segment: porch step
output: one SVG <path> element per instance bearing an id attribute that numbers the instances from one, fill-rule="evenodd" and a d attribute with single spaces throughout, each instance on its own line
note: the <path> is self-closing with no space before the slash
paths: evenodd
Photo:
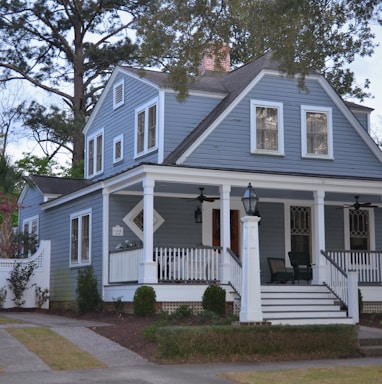
<path id="1" fill-rule="evenodd" d="M 341 309 L 337 299 L 326 286 L 312 285 L 275 285 L 273 286 L 262 286 L 262 310 L 264 320 L 274 324 L 297 325 L 324 324 L 352 324 L 352 319 L 347 317 L 347 313 Z"/>
<path id="2" fill-rule="evenodd" d="M 361 338 L 359 339 L 360 345 L 359 350 L 362 356 L 367 357 L 381 357 L 382 355 L 382 338 Z"/>

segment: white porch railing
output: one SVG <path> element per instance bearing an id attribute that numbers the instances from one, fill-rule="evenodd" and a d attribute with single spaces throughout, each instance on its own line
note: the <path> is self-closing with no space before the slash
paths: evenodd
<path id="1" fill-rule="evenodd" d="M 359 283 L 370 284 L 382 284 L 382 252 L 376 251 L 326 251 L 325 253 L 342 269 L 345 271 L 356 271 L 358 276 Z"/>
<path id="2" fill-rule="evenodd" d="M 137 282 L 139 275 L 139 265 L 142 259 L 143 252 L 143 248 L 137 248 L 116 252 L 110 253 L 109 258 L 109 283 L 122 283 Z"/>
<path id="3" fill-rule="evenodd" d="M 242 292 L 242 266 L 241 262 L 233 252 L 229 249 L 228 248 L 228 253 L 230 256 L 230 280 L 229 282 L 236 292 L 241 296 Z"/>
<path id="4" fill-rule="evenodd" d="M 153 259 L 158 265 L 158 282 L 172 282 L 174 281 L 187 283 L 192 282 L 204 282 L 219 281 L 220 247 L 163 247 L 154 247 Z M 109 254 L 109 283 L 127 283 L 138 282 L 139 276 L 139 266 L 143 258 L 143 248 L 135 248 Z"/>
<path id="5" fill-rule="evenodd" d="M 158 281 L 201 282 L 219 281 L 220 247 L 154 247 L 154 261 L 157 261 L 158 267 Z"/>

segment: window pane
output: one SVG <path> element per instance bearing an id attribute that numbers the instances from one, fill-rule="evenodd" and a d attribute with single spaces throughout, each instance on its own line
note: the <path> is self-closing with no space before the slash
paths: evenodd
<path id="1" fill-rule="evenodd" d="M 78 218 L 74 218 L 76 219 L 72 219 L 71 228 L 71 262 L 73 263 L 77 263 L 78 261 L 78 229 L 79 231 L 78 224 Z"/>
<path id="2" fill-rule="evenodd" d="M 89 232 L 89 215 L 84 215 L 86 216 L 82 216 L 82 220 L 81 249 L 81 262 L 85 262 L 89 260 L 89 239 L 90 241 Z"/>
<path id="3" fill-rule="evenodd" d="M 257 149 L 278 150 L 278 108 L 256 107 L 256 137 Z"/>
<path id="4" fill-rule="evenodd" d="M 137 137 L 137 153 L 143 152 L 144 148 L 144 139 L 145 119 L 145 112 L 143 111 L 138 114 L 138 125 L 137 130 L 138 128 Z"/>
<path id="5" fill-rule="evenodd" d="M 96 168 L 96 172 L 98 172 L 102 170 L 102 151 L 103 147 L 102 143 L 103 139 L 102 135 L 98 135 L 100 136 L 97 136 L 97 153 Z"/>
<path id="6" fill-rule="evenodd" d="M 327 125 L 327 113 L 307 112 L 306 115 L 307 141 L 307 152 L 311 154 L 328 154 L 328 141 L 327 132 L 328 134 Z"/>
<path id="7" fill-rule="evenodd" d="M 121 159 L 122 155 L 121 154 L 121 141 L 117 141 L 116 143 L 115 141 L 115 160 Z"/>
<path id="8" fill-rule="evenodd" d="M 349 220 L 350 240 L 350 244 L 351 250 L 369 250 L 369 212 L 366 210 L 349 210 Z"/>
<path id="9" fill-rule="evenodd" d="M 88 174 L 91 175 L 94 173 L 94 140 L 90 140 L 88 146 Z"/>
<path id="10" fill-rule="evenodd" d="M 309 207 L 297 206 L 290 206 L 290 220 L 291 242 L 291 252 L 305 252 L 310 254 L 311 245 L 311 213 Z"/>
<path id="11" fill-rule="evenodd" d="M 156 105 L 154 105 L 149 108 L 148 128 L 148 148 L 150 148 L 155 147 L 156 143 Z"/>

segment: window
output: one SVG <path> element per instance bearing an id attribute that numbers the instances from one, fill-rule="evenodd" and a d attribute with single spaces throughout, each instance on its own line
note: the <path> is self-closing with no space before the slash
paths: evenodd
<path id="1" fill-rule="evenodd" d="M 280 103 L 256 100 L 251 100 L 251 153 L 273 154 L 282 155 L 284 154 L 283 132 L 283 103 Z"/>
<path id="2" fill-rule="evenodd" d="M 22 240 L 23 244 L 23 248 L 19 251 L 20 256 L 27 257 L 31 256 L 32 254 L 36 252 L 38 245 L 39 220 L 38 215 L 23 220 L 23 224 L 22 231 L 24 235 Z M 27 233 L 29 236 L 25 236 Z"/>
<path id="3" fill-rule="evenodd" d="M 157 98 L 142 108 L 136 110 L 136 136 L 135 155 L 138 156 L 146 153 L 156 149 L 157 143 Z"/>
<path id="4" fill-rule="evenodd" d="M 70 262 L 71 266 L 82 265 L 90 264 L 91 225 L 91 210 L 87 210 L 71 215 L 70 220 L 71 220 L 70 231 L 71 235 L 70 254 Z"/>
<path id="5" fill-rule="evenodd" d="M 90 177 L 103 172 L 103 130 L 94 135 L 89 137 L 87 144 L 87 173 L 88 177 Z"/>
<path id="6" fill-rule="evenodd" d="M 113 90 L 113 109 L 117 109 L 119 107 L 124 104 L 124 84 L 123 80 L 114 85 Z"/>
<path id="7" fill-rule="evenodd" d="M 113 139 L 113 163 L 116 163 L 122 160 L 123 158 L 123 135 L 119 135 Z"/>
<path id="8" fill-rule="evenodd" d="M 302 106 L 301 109 L 302 133 L 302 157 L 327 158 L 333 158 L 332 131 L 332 108 L 306 106 Z"/>
<path id="9" fill-rule="evenodd" d="M 344 223 L 345 237 L 345 249 L 356 250 L 375 250 L 374 212 L 373 209 L 364 208 L 362 209 L 346 209 L 344 217 L 345 221 Z"/>

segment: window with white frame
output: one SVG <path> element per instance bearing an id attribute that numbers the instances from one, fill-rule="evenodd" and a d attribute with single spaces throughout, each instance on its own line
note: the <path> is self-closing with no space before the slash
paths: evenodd
<path id="1" fill-rule="evenodd" d="M 117 109 L 119 107 L 124 104 L 124 84 L 123 80 L 122 80 L 113 85 L 113 109 Z"/>
<path id="2" fill-rule="evenodd" d="M 95 175 L 99 174 L 103 172 L 103 151 L 104 153 L 103 144 L 103 139 L 104 133 L 102 129 L 95 134 L 88 137 L 87 144 L 87 174 L 89 178 Z"/>
<path id="3" fill-rule="evenodd" d="M 113 139 L 113 163 L 116 163 L 122 160 L 123 158 L 123 135 L 119 135 Z"/>
<path id="4" fill-rule="evenodd" d="M 38 246 L 39 222 L 39 217 L 38 215 L 30 217 L 23 220 L 23 224 L 22 229 L 24 236 L 22 240 L 23 244 L 23 247 L 20 253 L 26 256 L 31 256 L 36 250 Z"/>
<path id="5" fill-rule="evenodd" d="M 135 149 L 135 155 L 138 156 L 149 152 L 156 149 L 157 145 L 157 99 L 153 99 L 152 101 L 148 103 L 144 106 L 136 110 L 136 124 Z"/>
<path id="6" fill-rule="evenodd" d="M 70 265 L 72 266 L 85 265 L 90 264 L 91 244 L 91 208 L 71 215 L 70 218 Z"/>
<path id="7" fill-rule="evenodd" d="M 251 110 L 250 114 L 251 122 L 251 153 L 273 154 L 280 155 L 284 154 L 283 119 L 283 103 L 255 100 L 251 100 Z"/>
<path id="8" fill-rule="evenodd" d="M 374 214 L 374 210 L 369 208 L 365 208 L 361 209 L 345 209 L 344 221 L 345 241 L 345 249 L 356 250 L 375 250 Z"/>
<path id="9" fill-rule="evenodd" d="M 333 141 L 332 126 L 332 109 L 327 107 L 306 106 L 304 104 L 301 108 L 302 138 L 302 157 L 325 158 L 333 159 L 333 146 L 332 139 Z"/>

